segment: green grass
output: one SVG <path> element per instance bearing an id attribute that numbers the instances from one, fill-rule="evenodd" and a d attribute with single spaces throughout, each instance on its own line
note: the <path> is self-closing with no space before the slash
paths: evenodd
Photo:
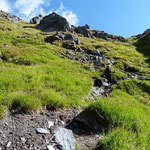
<path id="1" fill-rule="evenodd" d="M 45 33 L 39 30 L 36 30 L 34 25 L 23 22 L 18 24 L 7 21 L 3 19 L 0 19 L 0 116 L 2 116 L 8 109 L 17 111 L 36 110 L 44 106 L 50 107 L 53 106 L 58 108 L 75 107 L 79 107 L 86 108 L 88 110 L 98 111 L 100 115 L 104 117 L 108 130 L 98 145 L 102 149 L 108 150 L 149 149 L 150 145 L 150 84 L 148 81 L 130 80 L 123 80 L 132 72 L 145 76 L 145 79 L 150 79 L 149 58 L 150 58 L 149 49 L 148 36 L 135 40 L 131 38 L 129 43 L 122 43 L 102 40 L 97 38 L 89 39 L 78 34 L 76 35 L 81 41 L 81 45 L 75 45 L 84 49 L 98 49 L 106 53 L 106 58 L 101 65 L 106 65 L 108 64 L 107 60 L 114 60 L 115 63 L 112 69 L 115 73 L 113 73 L 113 79 L 117 83 L 112 87 L 113 91 L 108 97 L 101 97 L 98 101 L 92 102 L 86 99 L 91 91 L 93 83 L 93 77 L 98 77 L 102 75 L 104 68 L 97 72 L 92 68 L 92 64 L 85 64 L 65 59 L 66 58 L 57 53 L 66 51 L 62 46 L 64 41 L 56 41 L 52 44 L 45 42 L 45 39 L 56 33 Z"/>
<path id="2" fill-rule="evenodd" d="M 44 42 L 44 39 L 55 33 L 44 33 L 39 30 L 33 29 L 34 25 L 31 25 L 27 23 L 16 24 L 11 22 L 0 19 L 0 26 L 5 31 L 0 31 L 0 59 L 1 57 L 0 66 L 0 105 L 1 107 L 0 114 L 4 113 L 4 108 L 20 110 L 23 109 L 30 109 L 37 110 L 39 107 L 52 105 L 52 106 L 64 108 L 65 107 L 76 107 L 84 105 L 87 105 L 84 99 L 85 99 L 91 90 L 92 84 L 92 77 L 95 76 L 95 72 L 93 70 L 92 73 L 87 65 L 72 61 L 61 58 L 56 52 L 62 52 L 65 50 L 63 48 Z"/>
<path id="3" fill-rule="evenodd" d="M 131 149 L 131 147 L 134 147 L 134 149 L 148 149 L 150 146 L 150 141 L 149 143 L 150 135 L 150 108 L 149 101 L 148 97 L 150 97 L 150 89 L 149 91 L 150 86 L 149 82 L 143 81 L 132 80 L 128 80 L 126 81 L 121 81 L 117 86 L 113 87 L 113 91 L 110 96 L 111 97 L 100 99 L 96 102 L 90 105 L 87 109 L 90 110 L 97 110 L 101 116 L 105 118 L 106 123 L 108 127 L 108 131 L 105 135 L 104 133 L 104 138 L 98 144 L 101 148 L 111 150 Z M 141 96 L 143 99 L 143 101 L 141 101 Z M 145 94 L 147 94 L 147 97 L 145 97 Z M 141 95 L 140 97 L 138 96 Z"/>

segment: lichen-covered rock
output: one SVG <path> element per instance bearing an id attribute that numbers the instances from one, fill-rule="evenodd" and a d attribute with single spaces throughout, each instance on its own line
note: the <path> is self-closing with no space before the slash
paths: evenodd
<path id="1" fill-rule="evenodd" d="M 58 127 L 55 132 L 54 137 L 55 142 L 59 143 L 59 147 L 62 147 L 59 149 L 64 150 L 73 150 L 77 149 L 75 147 L 75 143 L 76 141 L 72 132 L 73 131 L 62 127 Z"/>

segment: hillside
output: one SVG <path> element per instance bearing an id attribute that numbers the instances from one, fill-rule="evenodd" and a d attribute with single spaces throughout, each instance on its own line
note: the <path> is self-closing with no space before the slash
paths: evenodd
<path id="1" fill-rule="evenodd" d="M 98 140 L 97 145 L 87 144 L 84 148 L 81 140 L 77 140 L 76 149 L 86 148 L 107 150 L 140 149 L 146 150 L 150 149 L 150 48 L 150 32 L 126 39 L 122 37 L 111 35 L 101 31 L 91 30 L 88 26 L 78 27 L 72 27 L 72 30 L 68 25 L 68 32 L 63 31 L 59 32 L 45 29 L 36 24 L 32 24 L 22 21 L 18 23 L 7 20 L 3 16 L 0 20 L 0 112 L 1 120 L 11 117 L 15 114 L 28 114 L 39 113 L 45 114 L 54 110 L 53 114 L 55 117 L 55 111 L 60 113 L 71 113 L 73 111 L 78 111 L 78 113 L 74 114 L 68 118 L 63 120 L 65 125 L 82 110 L 86 112 L 83 118 L 87 117 L 89 124 L 85 124 L 81 121 L 82 125 L 85 129 L 89 125 L 92 129 L 95 127 L 93 119 L 96 116 L 95 113 L 99 115 L 99 119 L 95 118 L 98 128 L 92 135 L 88 134 L 84 136 L 98 136 Z M 106 79 L 103 74 L 106 65 L 110 65 L 113 72 L 113 83 L 109 86 Z M 0 136 L 0 149 L 4 149 L 11 138 L 7 137 L 4 142 Z M 11 141 L 13 148 L 21 148 Z M 97 80 L 102 82 L 102 85 L 96 85 Z M 42 32 L 43 28 L 47 31 L 53 32 Z M 86 34 L 82 33 L 86 29 Z M 64 118 L 68 116 L 64 114 Z M 4 133 L 1 131 L 0 135 Z M 24 145 L 21 146 L 25 149 Z"/>

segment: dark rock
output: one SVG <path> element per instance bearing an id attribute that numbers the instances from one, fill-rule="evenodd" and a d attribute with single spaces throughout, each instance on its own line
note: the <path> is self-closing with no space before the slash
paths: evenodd
<path id="1" fill-rule="evenodd" d="M 134 67 L 130 66 L 130 64 L 125 63 L 124 66 L 124 71 L 127 72 L 132 72 L 130 73 L 138 72 L 138 70 Z"/>
<path id="2" fill-rule="evenodd" d="M 79 39 L 75 36 L 72 34 L 66 33 L 68 34 L 64 33 L 58 32 L 54 35 L 46 38 L 45 41 L 48 42 L 52 43 L 57 40 L 69 40 L 73 41 L 77 44 L 80 44 L 81 43 Z"/>
<path id="3" fill-rule="evenodd" d="M 85 25 L 86 29 L 90 29 L 89 25 L 87 24 Z"/>
<path id="4" fill-rule="evenodd" d="M 1 10 L 0 13 L 0 18 L 2 18 L 10 21 L 15 23 L 19 23 L 23 21 L 19 18 L 15 16 Z"/>
<path id="5" fill-rule="evenodd" d="M 90 31 L 89 31 L 87 26 L 80 26 L 76 28 L 75 31 L 76 32 L 81 34 L 85 36 L 85 37 L 92 38 L 92 35 Z"/>
<path id="6" fill-rule="evenodd" d="M 106 40 L 111 39 L 118 42 L 128 42 L 128 40 L 121 36 L 113 35 L 107 33 L 103 31 L 92 30 L 94 31 L 92 32 L 95 32 L 93 35 L 98 38 L 100 38 Z"/>
<path id="7" fill-rule="evenodd" d="M 39 24 L 43 17 L 41 14 L 39 16 L 33 17 L 30 21 L 31 24 Z"/>
<path id="8" fill-rule="evenodd" d="M 65 18 L 64 18 L 57 14 L 53 12 L 53 13 L 48 15 L 44 17 L 43 18 L 40 22 L 40 23 L 37 27 L 37 29 L 41 29 L 42 31 L 49 32 L 58 31 L 73 32 L 73 31 L 70 25 Z"/>
<path id="9" fill-rule="evenodd" d="M 67 49 L 72 49 L 73 50 L 77 49 L 77 48 L 74 41 L 66 43 L 63 43 L 63 47 Z"/>
<path id="10" fill-rule="evenodd" d="M 80 129 L 79 135 L 80 134 L 84 134 L 84 133 L 87 134 L 89 133 L 90 134 L 91 132 L 96 133 L 101 132 L 107 125 L 103 116 L 102 116 L 96 111 L 86 110 L 84 111 L 83 111 L 77 116 L 69 123 L 66 126 L 67 128 L 72 129 L 73 129 L 73 130 L 77 128 Z M 82 132 L 83 130 L 83 133 Z"/>
<path id="11" fill-rule="evenodd" d="M 64 34 L 64 40 L 71 40 L 75 42 L 77 44 L 81 44 L 80 40 L 78 38 L 71 34 Z"/>
<path id="12" fill-rule="evenodd" d="M 94 81 L 94 86 L 101 87 L 103 84 L 101 80 L 102 79 L 97 79 L 97 77 Z"/>

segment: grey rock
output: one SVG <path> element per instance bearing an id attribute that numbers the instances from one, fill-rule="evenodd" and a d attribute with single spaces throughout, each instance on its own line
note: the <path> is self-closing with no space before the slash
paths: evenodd
<path id="1" fill-rule="evenodd" d="M 75 32 L 82 34 L 84 37 L 93 38 L 91 33 L 87 28 L 87 26 L 79 26 L 79 27 L 75 29 Z"/>
<path id="2" fill-rule="evenodd" d="M 52 126 L 54 126 L 54 122 L 47 120 L 49 130 Z"/>
<path id="3" fill-rule="evenodd" d="M 95 32 L 94 35 L 95 37 L 100 38 L 106 40 L 111 39 L 115 41 L 122 42 L 128 42 L 128 40 L 121 36 L 114 35 L 106 33 L 107 32 L 102 31 L 92 30 Z"/>
<path id="4" fill-rule="evenodd" d="M 55 131 L 54 138 L 55 142 L 60 143 L 60 148 L 58 149 L 67 150 L 73 150 L 77 149 L 75 147 L 75 143 L 76 141 L 72 132 L 73 131 L 62 127 L 58 127 Z"/>
<path id="5" fill-rule="evenodd" d="M 0 11 L 0 18 L 2 18 L 10 21 L 15 23 L 19 23 L 23 21 L 19 18 L 6 12 L 2 11 Z"/>
<path id="6" fill-rule="evenodd" d="M 22 143 L 25 143 L 26 141 L 27 140 L 23 137 L 20 138 L 20 139 Z"/>
<path id="7" fill-rule="evenodd" d="M 35 129 L 37 133 L 43 134 L 47 134 L 51 133 L 47 130 L 43 128 L 37 128 Z"/>
<path id="8" fill-rule="evenodd" d="M 45 115 L 49 117 L 51 116 L 50 113 L 46 112 Z"/>
<path id="9" fill-rule="evenodd" d="M 63 43 L 63 47 L 67 49 L 69 49 L 76 50 L 76 46 L 74 41 L 66 43 Z"/>
<path id="10" fill-rule="evenodd" d="M 6 146 L 6 148 L 9 148 L 11 146 L 11 142 L 9 141 Z"/>
<path id="11" fill-rule="evenodd" d="M 64 33 L 58 32 L 54 35 L 46 38 L 45 41 L 48 42 L 52 43 L 57 40 L 61 41 L 62 40 L 69 40 L 74 42 L 79 45 L 80 44 L 81 44 L 80 40 L 75 36 L 74 35 L 69 33 Z"/>
<path id="12" fill-rule="evenodd" d="M 43 17 L 42 15 L 38 15 L 40 16 L 33 17 L 30 21 L 31 24 L 39 24 Z"/>
<path id="13" fill-rule="evenodd" d="M 103 86 L 105 87 L 109 87 L 109 84 L 105 82 L 103 82 Z"/>
<path id="14" fill-rule="evenodd" d="M 47 150 L 56 150 L 50 145 L 48 145 L 47 148 Z"/>
<path id="15" fill-rule="evenodd" d="M 98 56 L 103 56 L 103 52 L 102 52 L 98 50 L 95 50 L 87 49 L 83 51 L 85 52 L 85 53 Z"/>
<path id="16" fill-rule="evenodd" d="M 97 97 L 101 96 L 104 92 L 105 91 L 101 88 L 97 87 L 92 87 L 92 95 Z"/>
<path id="17" fill-rule="evenodd" d="M 53 13 L 48 15 L 44 17 L 43 18 L 40 22 L 40 23 L 37 27 L 37 29 L 41 29 L 42 31 L 49 32 L 58 31 L 73 32 L 73 31 L 70 25 L 67 20 L 63 17 L 62 17 L 59 15 L 53 12 Z"/>

